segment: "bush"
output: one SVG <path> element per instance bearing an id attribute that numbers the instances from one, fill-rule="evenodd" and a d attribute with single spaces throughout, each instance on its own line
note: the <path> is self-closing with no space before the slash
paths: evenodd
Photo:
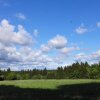
<path id="1" fill-rule="evenodd" d="M 17 80 L 22 80 L 23 79 L 21 75 L 20 74 L 16 74 Z"/>
<path id="2" fill-rule="evenodd" d="M 6 79 L 9 80 L 17 80 L 17 76 L 16 73 L 12 72 L 11 72 L 7 75 Z"/>
<path id="3" fill-rule="evenodd" d="M 27 74 L 22 74 L 22 79 L 25 80 L 30 79 L 30 78 L 29 74 L 25 73 Z"/>
<path id="4" fill-rule="evenodd" d="M 39 73 L 38 75 L 35 75 L 31 78 L 34 79 L 42 79 L 42 77 Z"/>
<path id="5" fill-rule="evenodd" d="M 48 72 L 47 75 L 47 79 L 55 79 L 56 76 L 54 72 Z"/>

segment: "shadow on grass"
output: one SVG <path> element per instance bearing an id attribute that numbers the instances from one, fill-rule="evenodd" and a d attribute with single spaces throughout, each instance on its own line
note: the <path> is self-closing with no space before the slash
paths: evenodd
<path id="1" fill-rule="evenodd" d="M 89 83 L 85 84 L 80 84 L 68 85 L 64 85 L 57 87 L 59 88 L 55 90 L 43 89 L 37 89 L 21 88 L 13 86 L 9 86 L 1 85 L 0 88 L 0 100 L 100 100 L 100 84 L 98 83 Z"/>

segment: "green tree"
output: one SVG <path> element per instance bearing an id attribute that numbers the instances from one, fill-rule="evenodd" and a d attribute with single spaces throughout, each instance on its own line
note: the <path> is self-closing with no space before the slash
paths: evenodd
<path id="1" fill-rule="evenodd" d="M 42 79 L 42 75 L 38 74 L 39 75 L 35 75 L 31 78 L 34 79 Z"/>
<path id="2" fill-rule="evenodd" d="M 63 68 L 62 67 L 58 67 L 57 69 L 56 78 L 60 79 L 64 79 L 65 78 L 65 74 Z"/>
<path id="3" fill-rule="evenodd" d="M 55 79 L 56 77 L 55 72 L 48 72 L 47 75 L 47 79 Z"/>
<path id="4" fill-rule="evenodd" d="M 47 70 L 48 69 L 44 68 L 42 74 L 44 76 L 48 75 L 47 74 Z"/>
<path id="5" fill-rule="evenodd" d="M 7 80 L 16 80 L 17 78 L 17 77 L 15 72 L 10 72 L 6 77 Z"/>

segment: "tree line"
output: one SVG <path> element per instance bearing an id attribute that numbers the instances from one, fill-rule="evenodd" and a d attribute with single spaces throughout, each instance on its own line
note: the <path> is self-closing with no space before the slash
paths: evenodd
<path id="1" fill-rule="evenodd" d="M 100 62 L 96 64 L 89 65 L 88 62 L 83 63 L 83 62 L 80 63 L 78 62 L 74 63 L 72 65 L 66 66 L 61 66 L 59 67 L 55 70 L 48 70 L 45 68 L 41 70 L 39 69 L 27 70 L 15 71 L 11 71 L 9 67 L 7 70 L 0 70 L 0 80 L 19 80 L 34 79 L 100 79 Z"/>

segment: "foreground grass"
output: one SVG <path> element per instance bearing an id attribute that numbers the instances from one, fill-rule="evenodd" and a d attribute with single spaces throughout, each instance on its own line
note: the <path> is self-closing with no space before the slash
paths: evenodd
<path id="1" fill-rule="evenodd" d="M 82 79 L 67 79 L 65 80 L 24 80 L 8 81 L 0 81 L 0 100 L 100 100 L 100 80 L 96 80 Z"/>
<path id="2" fill-rule="evenodd" d="M 17 87 L 24 88 L 33 88 L 48 89 L 55 89 L 59 86 L 61 85 L 65 85 L 80 84 L 87 83 L 91 83 L 95 82 L 96 83 L 100 83 L 100 80 L 85 79 L 65 79 L 67 80 L 64 79 L 62 80 L 22 80 L 8 81 L 0 81 L 0 85 L 8 85 L 6 86 L 11 85 L 13 85 Z"/>

